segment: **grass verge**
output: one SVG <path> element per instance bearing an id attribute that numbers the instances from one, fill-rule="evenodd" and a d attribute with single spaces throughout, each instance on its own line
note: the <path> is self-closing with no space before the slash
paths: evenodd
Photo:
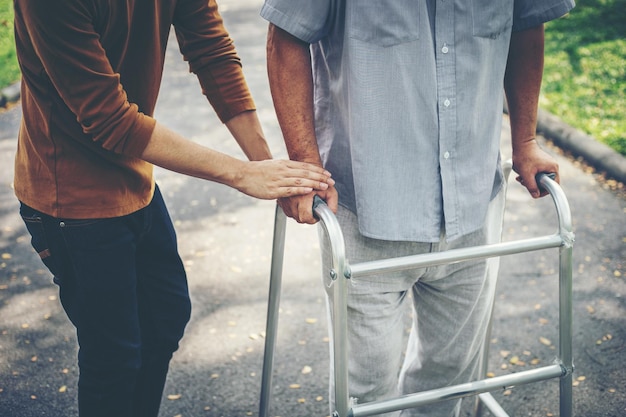
<path id="1" fill-rule="evenodd" d="M 14 42 L 13 21 L 13 4 L 12 0 L 0 0 L 0 88 L 3 88 L 19 80 L 20 73 L 15 52 Z"/>
<path id="2" fill-rule="evenodd" d="M 626 155 L 626 119 L 623 114 L 626 107 L 626 0 L 578 0 L 576 8 L 566 17 L 546 24 L 546 38 L 544 78 L 540 103 L 540 107 L 560 118 L 570 125 L 589 134 L 598 140 L 605 143 L 623 155 Z"/>

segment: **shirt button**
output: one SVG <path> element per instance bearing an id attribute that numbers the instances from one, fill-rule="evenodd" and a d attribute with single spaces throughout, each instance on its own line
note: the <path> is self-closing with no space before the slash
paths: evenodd
<path id="1" fill-rule="evenodd" d="M 449 99 L 445 99 L 443 103 L 445 107 L 449 107 L 450 105 L 450 101 Z"/>
<path id="2" fill-rule="evenodd" d="M 449 49 L 445 43 L 441 50 L 444 54 L 447 54 L 449 51 Z"/>
<path id="3" fill-rule="evenodd" d="M 444 159 L 449 159 L 450 155 L 448 151 L 446 151 L 443 155 Z"/>

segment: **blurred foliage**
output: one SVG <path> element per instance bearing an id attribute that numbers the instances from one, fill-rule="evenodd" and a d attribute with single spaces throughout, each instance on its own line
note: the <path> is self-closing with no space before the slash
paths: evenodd
<path id="1" fill-rule="evenodd" d="M 0 88 L 5 87 L 20 79 L 20 73 L 15 52 L 14 42 L 13 21 L 13 0 L 0 0 Z"/>
<path id="2" fill-rule="evenodd" d="M 626 0 L 578 0 L 576 7 L 571 13 L 563 18 L 546 24 L 546 36 L 544 78 L 540 103 L 540 107 L 557 116 L 569 124 L 603 142 L 622 154 L 626 156 L 626 119 L 624 115 L 626 107 Z"/>

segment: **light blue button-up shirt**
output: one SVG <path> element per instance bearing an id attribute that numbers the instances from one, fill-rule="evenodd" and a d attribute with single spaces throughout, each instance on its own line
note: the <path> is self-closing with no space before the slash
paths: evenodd
<path id="1" fill-rule="evenodd" d="M 482 227 L 489 201 L 502 186 L 499 151 L 503 102 L 503 81 L 511 32 L 532 27 L 563 15 L 574 6 L 572 0 L 267 0 L 260 13 L 264 18 L 302 40 L 310 43 L 314 69 L 316 133 L 323 162 L 335 179 L 340 204 L 357 213 L 361 234 L 377 239 L 428 242 L 439 241 L 443 227 L 449 241 Z"/>

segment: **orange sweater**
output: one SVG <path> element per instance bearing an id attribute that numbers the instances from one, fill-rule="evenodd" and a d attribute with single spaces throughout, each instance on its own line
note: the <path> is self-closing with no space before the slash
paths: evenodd
<path id="1" fill-rule="evenodd" d="M 23 203 L 54 217 L 80 219 L 122 216 L 143 208 L 150 202 L 154 188 L 152 165 L 138 158 L 148 143 L 155 124 L 152 117 L 162 76 L 166 46 L 171 26 L 175 28 L 180 49 L 192 72 L 196 74 L 203 90 L 222 121 L 254 108 L 241 68 L 241 64 L 213 0 L 66 0 L 61 2 L 46 0 L 15 0 L 15 28 L 17 53 L 22 72 L 22 121 L 19 133 L 14 182 L 16 195 Z"/>

